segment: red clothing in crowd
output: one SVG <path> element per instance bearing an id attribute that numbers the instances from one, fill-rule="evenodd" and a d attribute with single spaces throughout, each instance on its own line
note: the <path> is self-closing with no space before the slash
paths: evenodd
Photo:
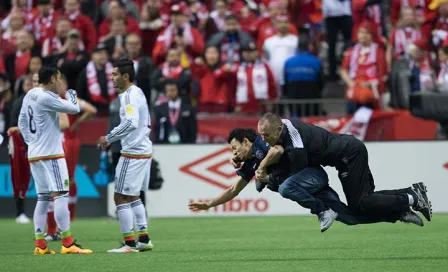
<path id="1" fill-rule="evenodd" d="M 378 83 L 377 87 L 379 94 L 380 94 L 386 91 L 385 85 L 385 81 L 387 74 L 385 55 L 383 48 L 377 44 L 372 42 L 369 47 L 363 48 L 358 44 L 347 50 L 343 59 L 342 68 L 348 71 L 350 78 L 354 81 L 355 85 L 353 88 L 348 88 L 346 98 L 357 103 L 361 102 L 351 99 L 352 96 L 357 97 L 356 93 L 361 91 L 360 83 L 365 82 L 371 82 L 375 81 Z"/>
<path id="2" fill-rule="evenodd" d="M 4 60 L 2 56 L 0 54 L 0 73 L 4 74 L 6 71 L 4 64 Z"/>
<path id="3" fill-rule="evenodd" d="M 94 49 L 97 43 L 97 37 L 96 28 L 93 22 L 90 18 L 89 16 L 83 14 L 78 11 L 78 12 L 75 13 L 70 15 L 66 14 L 66 15 L 72 23 L 72 27 L 76 29 L 80 32 L 82 39 L 83 43 L 85 46 L 87 51 L 90 52 Z"/>
<path id="4" fill-rule="evenodd" d="M 126 33 L 135 33 L 141 36 L 141 34 L 138 22 L 132 17 L 127 15 L 126 20 Z M 110 26 L 111 24 L 110 19 L 105 19 L 100 25 L 99 30 L 98 37 L 102 37 L 105 36 L 110 33 Z"/>
<path id="5" fill-rule="evenodd" d="M 263 106 L 259 101 L 266 100 L 274 100 L 277 98 L 278 94 L 274 75 L 269 65 L 264 61 L 258 61 L 254 64 L 250 63 L 242 63 L 233 75 L 235 76 L 237 81 L 236 106 L 240 108 L 240 112 L 248 114 L 257 114 L 265 111 Z M 257 98 L 257 90 L 263 86 L 267 87 L 266 93 L 264 98 Z M 260 71 L 264 67 L 266 77 L 262 76 L 263 72 L 256 72 L 256 70 Z"/>
<path id="6" fill-rule="evenodd" d="M 32 52 L 28 51 L 23 53 L 22 52 L 18 52 L 16 53 L 15 68 L 15 77 L 16 79 L 23 75 L 27 74 L 28 64 L 31 58 L 31 53 Z"/>
<path id="7" fill-rule="evenodd" d="M 41 47 L 46 38 L 51 37 L 55 35 L 55 26 L 56 22 L 61 15 L 59 11 L 53 9 L 47 17 L 42 17 L 41 14 L 37 14 L 33 19 L 33 32 L 37 41 Z"/>
<path id="8" fill-rule="evenodd" d="M 172 47 L 175 42 L 174 37 L 175 39 L 174 26 L 170 25 L 158 36 L 152 55 L 153 60 L 156 64 L 160 64 L 164 62 L 168 50 Z M 199 30 L 198 30 L 187 23 L 184 28 L 183 37 L 189 41 L 189 43 L 185 50 L 189 57 L 192 58 L 199 56 L 204 52 L 205 44 L 202 35 Z"/>
<path id="9" fill-rule="evenodd" d="M 405 28 L 394 28 L 391 32 L 389 39 L 389 42 L 393 49 L 393 53 L 394 53 L 393 57 L 396 61 L 397 60 L 401 57 L 407 54 L 407 49 L 408 45 L 422 37 L 420 30 L 409 27 Z"/>
<path id="10" fill-rule="evenodd" d="M 428 9 L 428 5 L 433 1 L 431 0 L 391 0 L 391 21 L 393 25 L 396 25 L 400 17 L 400 12 L 401 8 L 406 7 L 411 7 L 415 9 L 418 17 L 419 16 L 426 17 L 429 10 Z"/>
<path id="11" fill-rule="evenodd" d="M 200 80 L 199 112 L 208 112 L 212 113 L 227 112 L 229 108 L 229 105 L 232 105 L 234 101 L 234 94 L 231 93 L 231 85 L 228 83 L 231 76 L 228 72 L 223 71 L 222 67 L 215 70 L 209 68 L 204 64 L 199 66 L 193 63 L 190 67 L 194 78 Z"/>
<path id="12" fill-rule="evenodd" d="M 385 45 L 381 39 L 383 35 L 381 22 L 382 20 L 382 13 L 381 6 L 378 4 L 367 6 L 367 0 L 352 0 L 352 16 L 353 20 L 352 37 L 352 42 L 357 42 L 357 38 L 358 30 L 362 22 L 366 21 L 370 23 L 375 31 L 372 34 L 374 41 L 380 45 Z"/>

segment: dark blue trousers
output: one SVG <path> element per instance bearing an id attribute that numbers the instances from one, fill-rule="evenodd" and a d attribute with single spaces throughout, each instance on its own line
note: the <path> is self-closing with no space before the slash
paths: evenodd
<path id="1" fill-rule="evenodd" d="M 383 216 L 355 214 L 349 209 L 347 205 L 340 201 L 338 194 L 328 185 L 328 175 L 322 167 L 318 166 L 319 167 L 308 167 L 286 179 L 279 187 L 279 192 L 282 197 L 289 199 L 310 210 L 312 214 L 318 214 L 330 208 L 339 214 L 337 220 L 348 225 L 366 224 L 382 222 L 389 222 L 394 223 L 400 218 L 399 215 L 395 215 Z"/>

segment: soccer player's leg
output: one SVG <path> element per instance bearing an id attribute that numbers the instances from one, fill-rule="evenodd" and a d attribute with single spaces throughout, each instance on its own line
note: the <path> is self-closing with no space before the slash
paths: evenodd
<path id="1" fill-rule="evenodd" d="M 132 253 L 137 252 L 133 224 L 134 226 L 133 212 L 129 203 L 137 200 L 140 193 L 140 188 L 135 189 L 136 175 L 143 170 L 138 167 L 138 160 L 124 157 L 120 157 L 115 172 L 115 190 L 114 199 L 117 209 L 117 214 L 120 226 L 120 230 L 123 236 L 124 242 L 117 248 L 106 251 L 112 253 Z"/>
<path id="2" fill-rule="evenodd" d="M 141 198 L 142 194 L 141 192 L 145 192 L 148 190 L 150 179 L 150 174 L 152 159 L 144 159 L 140 160 L 141 168 L 139 180 L 142 179 L 142 185 L 138 189 L 140 190 L 140 194 L 139 198 L 131 202 L 130 205 L 135 219 L 137 231 L 138 239 L 136 247 L 139 251 L 147 251 L 153 249 L 153 245 L 151 240 L 149 236 L 147 224 L 147 213 L 145 208 L 144 203 Z"/>
<path id="3" fill-rule="evenodd" d="M 296 202 L 303 207 L 310 209 L 312 214 L 317 214 L 321 228 L 321 232 L 325 231 L 330 227 L 337 217 L 339 215 L 324 204 L 321 200 L 311 195 L 328 185 L 328 177 L 325 171 L 319 166 L 317 167 L 310 167 L 306 168 L 285 180 L 279 187 L 279 192 L 283 197 Z"/>
<path id="4" fill-rule="evenodd" d="M 56 253 L 47 247 L 45 238 L 44 237 L 44 232 L 47 219 L 48 206 L 50 205 L 51 199 L 50 187 L 48 182 L 49 176 L 44 161 L 37 161 L 30 164 L 31 172 L 34 178 L 36 190 L 38 197 L 33 217 L 34 224 L 35 238 L 35 245 L 34 254 L 37 255 L 52 254 Z"/>
<path id="5" fill-rule="evenodd" d="M 54 217 L 54 199 L 53 196 L 50 204 L 48 208 L 47 223 L 47 231 L 45 235 L 45 240 L 50 241 L 54 241 L 61 240 L 60 233 L 57 232 L 57 224 Z"/>
<path id="6" fill-rule="evenodd" d="M 17 214 L 16 217 L 16 222 L 19 224 L 26 224 L 30 223 L 30 219 L 25 215 L 24 206 L 24 201 L 31 177 L 30 172 L 30 167 L 27 158 L 27 153 L 25 144 L 24 144 L 19 132 L 13 131 L 10 136 L 9 143 L 11 174 L 11 178 L 12 182 Z"/>
<path id="7" fill-rule="evenodd" d="M 76 211 L 77 197 L 77 185 L 75 180 L 75 176 L 76 166 L 78 163 L 80 144 L 79 139 L 66 139 L 64 143 L 67 151 L 66 154 L 66 160 L 68 169 L 69 179 L 69 205 L 70 217 L 71 221 L 75 220 Z"/>
<path id="8" fill-rule="evenodd" d="M 52 194 L 54 198 L 54 217 L 61 234 L 62 245 L 61 250 L 61 254 L 91 254 L 93 250 L 84 249 L 79 245 L 74 242 L 70 228 L 70 216 L 68 208 L 68 199 L 69 183 L 67 166 L 64 158 L 59 159 L 49 160 L 45 161 L 48 173 L 50 173 L 50 183 Z"/>

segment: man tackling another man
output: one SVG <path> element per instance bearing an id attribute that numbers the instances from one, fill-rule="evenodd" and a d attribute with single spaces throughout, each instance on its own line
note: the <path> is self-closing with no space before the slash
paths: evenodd
<path id="1" fill-rule="evenodd" d="M 203 210 L 226 203 L 237 196 L 253 177 L 257 169 L 264 169 L 265 165 L 261 163 L 265 157 L 271 157 L 279 162 L 266 168 L 269 175 L 268 188 L 275 192 L 279 192 L 283 197 L 296 202 L 303 207 L 311 210 L 311 214 L 317 214 L 321 228 L 321 232 L 327 230 L 336 219 L 346 225 L 366 224 L 380 222 L 389 222 L 393 223 L 399 220 L 406 223 L 412 223 L 423 226 L 423 223 L 419 217 L 412 212 L 404 213 L 400 218 L 387 218 L 379 216 L 356 215 L 343 203 L 340 200 L 337 194 L 332 188 L 328 186 L 328 178 L 326 173 L 321 166 L 310 166 L 292 175 L 289 170 L 290 164 L 288 156 L 282 156 L 284 149 L 280 146 L 271 147 L 266 143 L 262 141 L 261 136 L 257 136 L 254 130 L 250 129 L 234 129 L 229 136 L 228 141 L 234 155 L 233 160 L 235 166 L 239 168 L 240 162 L 244 162 L 243 166 L 236 172 L 241 178 L 211 202 L 198 202 L 192 203 L 188 206 L 192 211 Z M 263 189 L 263 185 L 256 181 L 256 187 L 259 192 Z M 288 182 L 283 182 L 286 178 Z M 290 189 L 294 186 L 294 190 Z"/>

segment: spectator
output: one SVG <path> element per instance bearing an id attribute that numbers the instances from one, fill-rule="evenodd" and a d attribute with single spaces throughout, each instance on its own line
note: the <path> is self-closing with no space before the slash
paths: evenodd
<path id="1" fill-rule="evenodd" d="M 285 71 L 285 84 L 283 90 L 284 97 L 291 99 L 316 99 L 321 97 L 323 86 L 323 76 L 322 61 L 311 53 L 311 49 L 310 38 L 305 31 L 300 31 L 298 42 L 298 50 L 297 54 L 286 61 L 284 69 Z M 319 115 L 319 105 L 316 104 L 311 106 L 306 105 L 303 111 L 300 105 L 298 107 L 290 109 L 292 114 L 298 116 L 304 116 L 300 113 L 304 112 L 306 117 L 307 115 Z"/>
<path id="2" fill-rule="evenodd" d="M 231 85 L 228 81 L 231 79 L 230 72 L 231 66 L 227 64 L 222 67 L 220 61 L 219 48 L 212 46 L 206 48 L 204 55 L 204 59 L 199 56 L 191 67 L 192 73 L 194 78 L 199 80 L 200 87 L 199 98 L 198 112 L 219 113 L 229 112 L 233 99 L 233 95 L 231 93 Z"/>
<path id="3" fill-rule="evenodd" d="M 214 46 L 220 49 L 221 60 L 223 63 L 236 64 L 240 63 L 240 49 L 244 44 L 248 44 L 253 41 L 248 33 L 238 29 L 239 27 L 239 23 L 237 17 L 233 15 L 228 15 L 225 19 L 225 31 L 220 32 L 211 37 L 211 38 L 208 42 L 207 46 Z"/>
<path id="4" fill-rule="evenodd" d="M 188 67 L 191 61 L 202 53 L 204 49 L 204 41 L 200 32 L 195 28 L 191 26 L 185 13 L 187 11 L 179 5 L 173 5 L 171 11 L 171 24 L 159 35 L 152 55 L 154 62 L 158 64 L 162 63 L 169 48 L 176 47 L 181 53 L 181 65 L 184 67 Z"/>
<path id="5" fill-rule="evenodd" d="M 403 8 L 401 11 L 400 21 L 397 24 L 396 28 L 393 29 L 390 36 L 386 54 L 387 62 L 388 72 L 392 72 L 392 63 L 407 56 L 407 47 L 411 44 L 416 40 L 421 38 L 422 36 L 417 23 L 416 20 L 415 10 L 411 8 Z"/>
<path id="6" fill-rule="evenodd" d="M 426 91 L 433 91 L 435 88 L 435 74 L 430 64 L 429 58 L 429 53 L 427 50 L 429 42 L 424 38 L 422 38 L 413 42 L 413 43 L 409 48 L 410 61 L 411 81 L 411 92 Z"/>
<path id="7" fill-rule="evenodd" d="M 159 8 L 145 4 L 142 10 L 140 25 L 140 29 L 142 34 L 142 45 L 143 51 L 146 55 L 151 56 L 156 42 L 157 38 L 163 30 L 166 25 L 160 14 Z"/>
<path id="8" fill-rule="evenodd" d="M 12 98 L 11 85 L 6 74 L 0 74 L 0 133 L 5 139 L 6 137 L 6 133 L 10 125 L 10 113 L 12 105 L 13 100 Z M 4 141 L 3 145 L 7 145 L 6 144 L 7 141 Z"/>
<path id="9" fill-rule="evenodd" d="M 110 32 L 107 36 L 101 38 L 100 41 L 104 44 L 113 60 L 116 60 L 122 57 L 125 52 L 124 48 L 126 35 L 126 27 L 124 19 L 117 19 L 112 21 L 111 25 Z"/>
<path id="10" fill-rule="evenodd" d="M 190 70 L 181 66 L 180 61 L 180 51 L 176 48 L 169 49 L 167 54 L 166 61 L 158 68 L 154 72 L 151 77 L 151 81 L 153 88 L 157 91 L 158 95 L 157 99 L 159 100 L 157 103 L 165 102 L 166 98 L 164 95 L 164 81 L 167 79 L 176 79 L 179 91 L 179 96 L 186 97 L 190 95 L 191 74 Z"/>
<path id="11" fill-rule="evenodd" d="M 364 21 L 358 28 L 358 42 L 355 46 L 351 48 L 345 53 L 341 71 L 341 76 L 347 86 L 346 97 L 348 101 L 347 107 L 348 113 L 353 113 L 362 106 L 366 106 L 375 109 L 379 107 L 381 96 L 385 91 L 386 65 L 384 50 L 376 43 L 373 40 L 373 34 L 376 30 L 376 26 L 371 24 L 369 21 Z"/>
<path id="12" fill-rule="evenodd" d="M 248 6 L 245 6 L 241 8 L 238 13 L 235 13 L 236 17 L 237 16 L 240 26 L 241 30 L 248 32 L 251 31 L 251 27 L 253 23 L 257 18 L 256 14 L 251 10 L 250 10 Z"/>
<path id="13" fill-rule="evenodd" d="M 156 143 L 183 144 L 192 143 L 196 143 L 197 127 L 196 112 L 191 105 L 183 102 L 179 95 L 179 91 L 177 81 L 173 79 L 168 79 L 165 83 L 165 93 L 168 100 L 155 108 L 155 122 L 154 137 Z"/>
<path id="14" fill-rule="evenodd" d="M 85 69 L 80 73 L 77 82 L 77 90 L 79 97 L 94 105 L 98 110 L 98 115 L 104 115 L 108 114 L 109 103 L 114 100 L 117 94 L 111 80 L 112 72 L 113 68 L 111 63 L 108 60 L 108 54 L 104 44 L 99 44 L 94 50 L 92 54 L 92 58 Z"/>
<path id="15" fill-rule="evenodd" d="M 96 44 L 97 40 L 97 36 L 96 29 L 92 20 L 89 16 L 85 15 L 80 12 L 80 0 L 65 0 L 64 9 L 65 7 L 65 14 L 71 22 L 71 26 L 79 31 L 82 39 L 82 41 L 85 46 L 87 52 L 91 52 L 94 48 Z"/>
<path id="16" fill-rule="evenodd" d="M 0 26 L 0 57 L 2 60 L 4 56 L 7 56 L 13 53 L 17 50 L 17 48 L 16 44 L 10 42 L 4 39 L 2 34 L 3 32 L 2 28 Z"/>
<path id="17" fill-rule="evenodd" d="M 396 25 L 401 17 L 402 9 L 406 8 L 410 8 L 416 10 L 416 17 L 414 22 L 419 25 L 422 25 L 425 21 L 429 11 L 428 6 L 433 0 L 391 0 L 391 8 L 390 6 L 391 14 L 391 22 L 393 26 L 397 26 Z"/>
<path id="18" fill-rule="evenodd" d="M 60 71 L 65 75 L 67 83 L 69 89 L 76 89 L 77 85 L 77 78 L 78 76 L 86 66 L 89 61 L 89 54 L 79 45 L 82 43 L 79 31 L 75 29 L 69 32 L 69 33 L 63 49 L 59 51 L 61 53 L 52 56 L 53 64 L 57 66 Z"/>
<path id="19" fill-rule="evenodd" d="M 278 15 L 281 15 L 280 2 L 278 1 L 270 1 L 268 8 L 269 12 L 268 16 L 263 17 L 256 27 L 257 47 L 262 53 L 263 44 L 265 40 L 275 35 L 277 28 L 275 27 L 275 23 Z M 297 30 L 294 25 L 293 25 L 288 22 L 287 25 L 287 32 L 294 35 L 298 34 Z"/>
<path id="20" fill-rule="evenodd" d="M 9 42 L 16 44 L 16 38 L 17 34 L 19 31 L 24 29 L 24 22 L 23 15 L 19 12 L 12 12 L 9 17 L 10 18 L 9 23 L 7 30 L 3 33 L 2 37 Z"/>
<path id="21" fill-rule="evenodd" d="M 29 90 L 33 88 L 32 75 L 33 74 L 29 74 L 25 76 L 24 75 L 23 80 L 21 94 L 13 100 L 13 103 L 11 108 L 10 119 L 10 127 L 15 127 L 18 131 L 18 122 L 20 111 L 22 106 L 23 100 L 26 94 Z"/>
<path id="22" fill-rule="evenodd" d="M 219 0 L 215 1 L 215 10 L 210 13 L 210 16 L 214 21 L 219 31 L 225 31 L 225 20 L 226 16 L 230 15 L 232 13 L 228 10 L 228 6 L 226 1 L 224 0 Z"/>
<path id="23" fill-rule="evenodd" d="M 192 26 L 198 29 L 204 35 L 204 39 L 207 40 L 213 35 L 217 33 L 219 30 L 216 25 L 214 20 L 209 16 L 209 12 L 205 5 L 197 0 L 188 0 L 187 12 L 189 15 L 189 20 Z"/>
<path id="24" fill-rule="evenodd" d="M 381 46 L 385 46 L 387 44 L 385 23 L 383 6 L 381 2 L 382 1 L 352 0 L 353 27 L 352 32 L 352 41 L 356 43 L 358 35 L 357 37 L 358 30 L 362 22 L 367 21 L 372 25 L 372 40 Z"/>
<path id="25" fill-rule="evenodd" d="M 442 45 L 443 41 L 448 37 L 448 2 L 441 0 L 443 1 L 432 1 L 429 9 L 437 11 L 436 16 L 430 17 L 431 21 L 429 23 L 422 25 L 422 33 L 427 35 L 424 37 L 432 40 L 433 45 L 437 48 Z"/>
<path id="26" fill-rule="evenodd" d="M 38 11 L 37 15 L 33 17 L 33 32 L 35 36 L 37 43 L 41 46 L 46 38 L 54 36 L 54 29 L 56 21 L 60 17 L 60 13 L 56 10 L 54 10 L 53 5 L 51 0 L 37 0 L 37 7 Z"/>
<path id="27" fill-rule="evenodd" d="M 344 48 L 348 48 L 351 44 L 352 28 L 353 23 L 352 18 L 351 1 L 347 0 L 323 0 L 323 13 L 325 20 L 326 33 L 327 39 L 328 49 L 329 75 L 330 80 L 337 80 L 338 77 L 336 72 L 337 70 L 336 44 L 338 40 L 339 33 L 341 33 L 343 37 L 344 44 Z"/>
<path id="28" fill-rule="evenodd" d="M 265 40 L 263 47 L 263 49 L 265 56 L 274 72 L 275 77 L 278 91 L 284 84 L 284 65 L 287 59 L 293 56 L 297 50 L 298 43 L 298 39 L 297 35 L 290 34 L 289 29 L 289 23 L 287 15 L 279 15 L 276 19 L 275 25 L 276 31 L 275 35 Z"/>
<path id="29" fill-rule="evenodd" d="M 83 14 L 87 15 L 92 21 L 95 26 L 98 26 L 100 22 L 100 19 L 102 19 L 100 15 L 100 9 L 99 9 L 97 0 L 79 0 L 80 4 L 80 12 Z"/>
<path id="30" fill-rule="evenodd" d="M 443 46 L 439 48 L 438 53 L 438 57 L 440 64 L 440 70 L 438 76 L 437 83 L 439 92 L 448 93 L 448 45 L 446 41 Z"/>
<path id="31" fill-rule="evenodd" d="M 241 9 L 245 7 L 245 2 L 242 0 L 227 0 L 228 8 L 232 14 L 236 15 L 237 13 L 238 15 L 241 10 Z"/>
<path id="32" fill-rule="evenodd" d="M 22 29 L 17 35 L 17 51 L 10 55 L 5 58 L 5 67 L 7 71 L 9 80 L 10 80 L 11 84 L 15 84 L 16 79 L 17 79 L 21 76 L 26 74 L 28 65 L 32 56 L 37 54 L 33 51 L 34 41 L 32 35 L 28 32 Z"/>
<path id="33" fill-rule="evenodd" d="M 25 75 L 23 75 L 19 78 L 16 80 L 14 88 L 14 95 L 13 95 L 15 99 L 23 94 L 24 92 L 25 87 L 23 86 L 25 78 L 30 77 L 34 74 L 38 72 L 43 65 L 43 61 L 41 57 L 37 55 L 38 56 L 33 56 L 31 57 L 27 67 L 27 71 Z"/>
<path id="34" fill-rule="evenodd" d="M 139 8 L 135 2 L 131 1 L 124 1 L 120 0 L 121 3 L 123 3 L 124 11 L 128 14 L 132 16 L 135 20 L 139 21 L 140 19 Z M 101 9 L 102 17 L 105 18 L 107 17 L 109 9 L 108 9 L 112 3 L 112 1 L 117 1 L 115 0 L 104 0 L 101 5 Z"/>
<path id="35" fill-rule="evenodd" d="M 147 56 L 144 55 L 141 50 L 142 44 L 140 37 L 136 34 L 129 34 L 126 38 L 125 49 L 125 53 L 124 57 L 133 60 L 134 64 L 135 72 L 135 85 L 142 89 L 145 95 L 148 105 L 151 101 L 151 83 L 150 78 L 154 69 L 152 60 Z"/>
<path id="36" fill-rule="evenodd" d="M 138 23 L 133 17 L 126 15 L 124 5 L 121 1 L 113 0 L 109 1 L 108 14 L 106 19 L 100 24 L 98 36 L 102 38 L 103 42 L 112 36 L 106 36 L 110 34 L 110 29 L 112 21 L 119 19 L 125 20 L 126 24 L 126 33 L 135 33 L 141 35 Z"/>
<path id="37" fill-rule="evenodd" d="M 236 106 L 235 111 L 247 114 L 259 114 L 270 110 L 270 107 L 266 108 L 259 102 L 270 101 L 277 99 L 278 94 L 273 73 L 268 64 L 259 58 L 257 49 L 255 43 L 252 42 L 242 48 L 242 62 L 239 66 L 235 74 L 237 80 L 236 97 Z"/>
<path id="38" fill-rule="evenodd" d="M 42 57 L 47 57 L 55 54 L 59 54 L 66 51 L 68 47 L 69 41 L 73 41 L 73 39 L 68 39 L 68 34 L 71 30 L 71 24 L 68 18 L 62 17 L 57 20 L 56 25 L 56 32 L 55 36 L 46 38 L 44 42 L 42 48 Z M 76 39 L 78 43 L 77 47 L 82 50 L 84 50 L 84 45 L 79 37 L 79 32 L 78 34 L 78 38 Z"/>
<path id="39" fill-rule="evenodd" d="M 31 31 L 32 29 L 32 20 L 33 18 L 32 11 L 27 5 L 27 1 L 25 0 L 13 0 L 11 1 L 12 7 L 10 13 L 5 17 L 1 23 L 1 29 L 8 29 L 10 23 L 11 15 L 14 13 L 19 12 L 22 16 L 26 30 Z"/>

